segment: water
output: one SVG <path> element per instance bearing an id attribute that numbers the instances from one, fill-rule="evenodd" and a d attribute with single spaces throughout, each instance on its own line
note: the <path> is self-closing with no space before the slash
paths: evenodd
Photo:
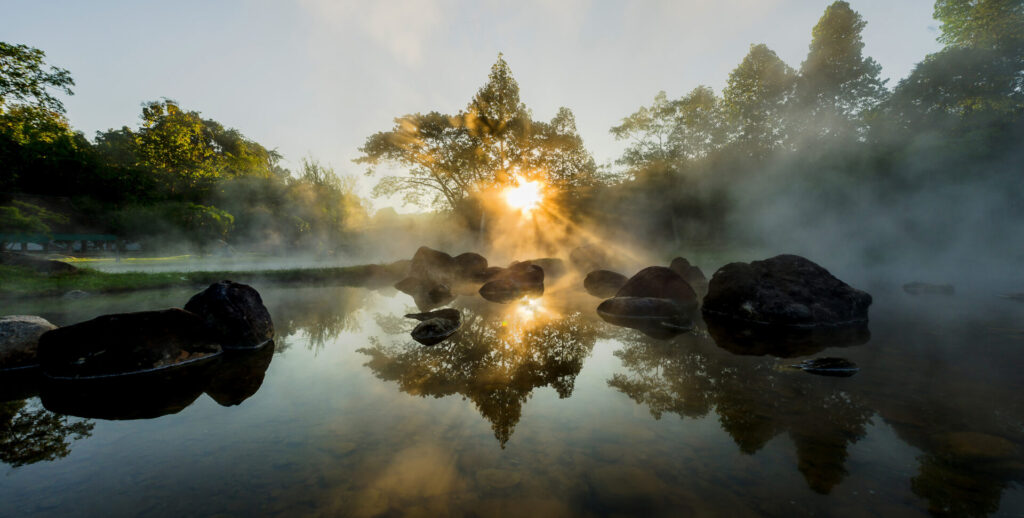
<path id="1" fill-rule="evenodd" d="M 666 341 L 604 323 L 593 312 L 599 300 L 580 294 L 550 292 L 531 305 L 495 305 L 464 295 L 453 304 L 463 311 L 464 327 L 448 341 L 428 349 L 410 340 L 412 300 L 401 293 L 340 287 L 284 288 L 257 285 L 274 318 L 277 334 L 274 352 L 226 360 L 203 380 L 180 380 L 145 390 L 114 389 L 98 395 L 5 379 L 0 406 L 0 516 L 106 515 L 545 516 L 573 515 L 718 516 L 1022 516 L 1024 511 L 1024 404 L 1020 368 L 1024 363 L 1024 305 L 985 294 L 919 298 L 874 287 L 869 336 L 829 338 L 825 349 L 803 348 L 792 358 L 733 354 L 721 332 L 703 327 Z M 62 326 L 106 313 L 182 305 L 195 290 L 175 290 L 70 300 L 6 303 L 3 312 L 39 314 Z M 804 358 L 836 356 L 855 361 L 862 370 L 850 378 L 816 376 L 786 367 Z"/>

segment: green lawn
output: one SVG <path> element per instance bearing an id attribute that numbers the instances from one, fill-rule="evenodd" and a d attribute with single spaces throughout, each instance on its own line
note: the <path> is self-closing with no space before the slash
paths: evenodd
<path id="1" fill-rule="evenodd" d="M 249 271 L 158 272 L 154 273 L 138 272 L 109 273 L 81 267 L 77 272 L 47 275 L 24 267 L 0 265 L 0 298 L 61 295 L 72 290 L 100 293 L 120 292 L 185 286 L 204 285 L 227 279 L 241 282 L 310 283 L 359 286 L 371 284 L 388 284 L 400 279 L 406 266 L 399 262 L 387 265 L 363 265 L 347 267 Z"/>

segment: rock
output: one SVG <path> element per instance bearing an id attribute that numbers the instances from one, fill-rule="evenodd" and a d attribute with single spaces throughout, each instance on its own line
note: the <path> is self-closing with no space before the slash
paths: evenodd
<path id="1" fill-rule="evenodd" d="M 607 270 L 597 270 L 588 273 L 583 282 L 584 288 L 589 294 L 599 298 L 605 299 L 614 296 L 629 279 L 621 274 Z"/>
<path id="2" fill-rule="evenodd" d="M 78 268 L 72 265 L 59 261 L 45 259 L 26 254 L 13 253 L 9 252 L 0 252 L 0 265 L 15 266 L 28 268 L 40 273 L 54 274 L 78 272 Z"/>
<path id="3" fill-rule="evenodd" d="M 185 310 L 193 312 L 204 320 L 212 335 L 226 349 L 257 348 L 273 339 L 274 332 L 273 321 L 258 292 L 250 286 L 226 280 L 212 284 L 203 291 L 193 296 L 185 306 Z"/>
<path id="4" fill-rule="evenodd" d="M 683 311 L 691 311 L 696 309 L 698 305 L 698 297 L 692 288 L 684 279 L 671 269 L 659 266 L 652 266 L 642 270 L 629 279 L 615 295 L 617 297 L 637 297 L 669 299 L 676 303 Z"/>
<path id="5" fill-rule="evenodd" d="M 0 317 L 0 371 L 11 369 L 31 367 L 38 365 L 37 356 L 37 348 L 40 336 L 46 332 L 58 327 L 38 316 L 20 315 L 13 315 Z"/>
<path id="6" fill-rule="evenodd" d="M 422 322 L 434 318 L 441 318 L 458 321 L 461 321 L 461 314 L 459 310 L 452 308 L 446 308 L 444 309 L 420 313 L 406 314 L 405 317 L 414 319 Z"/>
<path id="7" fill-rule="evenodd" d="M 564 261 L 558 258 L 541 258 L 539 259 L 533 259 L 522 262 L 539 266 L 543 270 L 546 279 L 556 279 L 562 277 L 567 271 Z"/>
<path id="8" fill-rule="evenodd" d="M 444 305 L 454 300 L 455 296 L 447 285 L 437 283 L 431 280 L 409 277 L 393 285 L 396 289 L 412 296 L 417 307 L 425 311 Z"/>
<path id="9" fill-rule="evenodd" d="M 806 360 L 797 364 L 791 365 L 791 367 L 797 368 L 809 373 L 827 376 L 844 377 L 848 377 L 853 375 L 859 371 L 859 367 L 853 362 L 842 358 L 827 357 Z"/>
<path id="10" fill-rule="evenodd" d="M 747 263 L 730 263 L 715 272 L 709 284 L 709 291 L 704 300 L 703 312 L 707 315 L 720 316 L 742 321 L 775 326 L 789 326 L 806 327 L 828 325 L 834 326 L 867 322 L 872 297 L 865 292 L 853 288 L 833 276 L 824 268 L 802 257 L 794 255 L 780 255 L 769 259 Z"/>
<path id="11" fill-rule="evenodd" d="M 263 347 L 253 350 L 245 350 L 225 351 L 218 364 L 214 366 L 211 378 L 205 389 L 205 393 L 220 405 L 225 407 L 239 405 L 258 391 L 261 386 L 274 355 L 275 349 L 274 344 L 270 343 Z"/>
<path id="12" fill-rule="evenodd" d="M 616 297 L 603 301 L 597 308 L 598 315 L 607 322 L 615 325 L 637 329 L 655 338 L 666 339 L 692 329 L 692 324 L 682 307 L 672 300 L 662 298 L 640 297 Z"/>
<path id="13" fill-rule="evenodd" d="M 580 272 L 588 272 L 609 267 L 609 259 L 607 253 L 601 248 L 596 245 L 585 245 L 576 248 L 571 251 L 569 258 L 572 265 Z"/>
<path id="14" fill-rule="evenodd" d="M 707 293 L 708 281 L 702 270 L 698 267 L 689 263 L 685 258 L 677 257 L 672 260 L 669 268 L 681 276 L 694 290 L 699 295 L 703 295 Z"/>
<path id="15" fill-rule="evenodd" d="M 494 266 L 489 267 L 483 272 L 478 280 L 484 282 L 492 280 L 505 271 L 505 268 Z"/>
<path id="16" fill-rule="evenodd" d="M 414 340 L 424 345 L 431 346 L 444 341 L 458 330 L 461 324 L 461 313 L 457 310 L 449 308 L 428 313 L 405 315 L 409 317 L 421 320 L 411 333 Z"/>
<path id="17" fill-rule="evenodd" d="M 512 266 L 497 274 L 493 280 L 487 282 L 480 288 L 479 293 L 486 300 L 498 303 L 508 303 L 527 296 L 542 296 L 544 291 L 544 270 L 539 266 L 527 263 L 514 263 Z"/>
<path id="18" fill-rule="evenodd" d="M 80 378 L 114 376 L 146 372 L 193 363 L 211 358 L 221 351 L 221 347 L 210 334 L 207 326 L 202 318 L 188 311 L 174 308 L 165 310 L 106 315 L 84 322 L 46 332 L 40 337 L 38 351 L 39 362 L 44 374 L 51 377 L 68 378 Z"/>
<path id="19" fill-rule="evenodd" d="M 472 281 L 481 280 L 485 276 L 488 269 L 488 260 L 479 254 L 468 252 L 453 257 L 454 271 L 455 275 L 461 280 Z"/>
<path id="20" fill-rule="evenodd" d="M 903 285 L 902 288 L 906 293 L 914 295 L 954 295 L 955 289 L 953 285 L 947 284 L 939 284 L 941 285 L 918 282 L 912 282 Z"/>
<path id="21" fill-rule="evenodd" d="M 451 285 L 455 278 L 456 264 L 454 260 L 449 254 L 423 246 L 414 253 L 410 267 L 409 276 L 420 279 L 429 280 L 439 284 Z"/>

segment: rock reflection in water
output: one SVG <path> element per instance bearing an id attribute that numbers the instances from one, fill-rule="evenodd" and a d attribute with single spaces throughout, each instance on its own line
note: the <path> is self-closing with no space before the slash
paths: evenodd
<path id="1" fill-rule="evenodd" d="M 862 437 L 874 412 L 862 402 L 852 397 L 833 379 L 812 379 L 777 370 L 771 363 L 736 356 L 717 348 L 713 342 L 701 333 L 682 335 L 671 342 L 653 340 L 639 333 L 621 337 L 623 348 L 615 353 L 629 372 L 625 374 L 614 374 L 607 384 L 647 407 L 657 420 L 667 413 L 674 413 L 682 417 L 703 417 L 713 410 L 718 416 L 722 429 L 728 433 L 743 453 L 754 454 L 778 434 L 787 433 L 796 446 L 798 468 L 813 491 L 826 494 L 846 476 L 845 462 L 848 447 Z"/>
<path id="2" fill-rule="evenodd" d="M 839 326 L 795 327 L 768 326 L 719 317 L 715 318 L 704 314 L 707 331 L 719 347 L 735 354 L 759 356 L 767 355 L 784 358 L 812 355 L 831 347 L 849 347 L 863 345 L 870 340 L 871 335 L 867 323 L 858 323 Z"/>
<path id="3" fill-rule="evenodd" d="M 401 390 L 412 395 L 438 397 L 460 394 L 472 401 L 482 416 L 490 422 L 495 435 L 502 447 L 508 442 L 521 415 L 522 406 L 535 388 L 549 386 L 555 389 L 562 399 L 572 394 L 576 377 L 593 348 L 597 335 L 591 323 L 578 311 L 562 312 L 546 308 L 540 299 L 510 306 L 499 306 L 471 299 L 469 305 L 463 308 L 463 323 L 460 331 L 444 342 L 428 348 L 404 339 L 389 345 L 372 337 L 371 347 L 358 350 L 371 358 L 366 364 L 381 380 L 397 382 Z M 381 326 L 391 334 L 408 332 L 389 326 Z M 382 318 L 383 323 L 395 323 L 394 318 Z"/>

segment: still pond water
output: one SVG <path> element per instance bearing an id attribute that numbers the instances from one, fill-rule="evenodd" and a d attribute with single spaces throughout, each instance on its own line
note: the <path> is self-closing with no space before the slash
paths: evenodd
<path id="1" fill-rule="evenodd" d="M 340 287 L 286 288 L 257 285 L 274 319 L 278 335 L 272 350 L 220 361 L 206 377 L 92 393 L 6 377 L 0 390 L 0 516 L 124 515 L 523 516 L 928 516 L 1024 516 L 1024 376 L 1024 305 L 987 294 L 918 298 L 887 287 L 873 287 L 870 334 L 848 341 L 803 343 L 786 358 L 737 354 L 730 339 L 700 323 L 694 331 L 663 340 L 602 322 L 594 313 L 598 300 L 572 290 L 550 293 L 530 304 L 497 305 L 466 295 L 452 303 L 463 313 L 463 328 L 448 341 L 427 349 L 408 337 L 415 321 L 401 317 L 416 310 L 409 297 L 395 291 Z M 195 290 L 174 290 L 67 300 L 5 303 L 3 314 L 38 314 L 62 326 L 107 313 L 181 306 Z M 857 362 L 861 371 L 849 378 L 816 376 L 786 367 L 804 357 L 838 356 Z"/>

